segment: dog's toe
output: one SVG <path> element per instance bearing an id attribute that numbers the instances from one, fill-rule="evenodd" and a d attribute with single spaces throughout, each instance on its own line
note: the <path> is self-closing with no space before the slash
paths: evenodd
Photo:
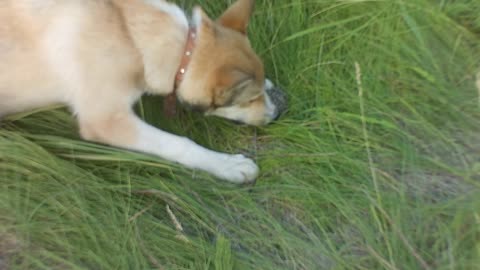
<path id="1" fill-rule="evenodd" d="M 234 155 L 232 156 L 228 156 L 224 161 L 224 163 L 219 166 L 218 176 L 230 182 L 239 184 L 244 183 L 248 183 L 252 182 L 257 178 L 259 171 L 258 167 L 253 160 L 249 159 L 242 155 Z"/>

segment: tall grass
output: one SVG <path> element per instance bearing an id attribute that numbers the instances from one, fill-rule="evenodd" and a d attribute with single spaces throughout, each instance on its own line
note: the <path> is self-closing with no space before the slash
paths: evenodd
<path id="1" fill-rule="evenodd" d="M 223 120 L 182 112 L 175 120 L 163 119 L 160 98 L 143 98 L 141 114 L 146 120 L 168 131 L 187 136 L 212 149 L 249 155 L 258 161 L 262 172 L 255 186 L 235 186 L 156 158 L 81 141 L 76 134 L 75 120 L 65 110 L 48 108 L 39 112 L 12 116 L 0 124 L 0 264 L 11 269 L 410 269 L 477 269 L 480 264 L 480 147 L 479 136 L 480 120 L 479 93 L 475 88 L 475 75 L 480 67 L 480 2 L 472 0 L 339 0 L 283 1 L 259 0 L 250 29 L 252 43 L 265 62 L 267 74 L 288 91 L 290 101 L 289 112 L 277 123 L 264 128 L 236 127 Z M 188 10 L 196 2 L 213 16 L 219 15 L 229 1 L 177 1 Z"/>

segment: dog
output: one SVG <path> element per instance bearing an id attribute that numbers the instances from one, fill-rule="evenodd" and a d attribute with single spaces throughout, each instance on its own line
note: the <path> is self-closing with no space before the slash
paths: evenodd
<path id="1" fill-rule="evenodd" d="M 160 0 L 3 0 L 0 6 L 0 93 L 0 116 L 19 112 L 55 103 L 66 104 L 77 118 L 80 134 L 83 139 L 112 146 L 155 155 L 164 159 L 176 162 L 193 169 L 203 170 L 219 178 L 235 183 L 246 183 L 254 181 L 260 170 L 252 160 L 244 156 L 216 152 L 200 146 L 189 139 L 165 132 L 146 123 L 134 114 L 132 106 L 144 94 L 167 96 L 209 115 L 217 116 L 251 125 L 265 125 L 276 119 L 279 113 L 279 107 L 267 93 L 275 87 L 265 76 L 262 62 L 251 46 L 247 36 L 247 28 L 254 6 L 254 0 L 237 0 L 218 19 L 213 20 L 199 7 L 194 7 L 190 21 L 185 12 L 175 4 Z"/>

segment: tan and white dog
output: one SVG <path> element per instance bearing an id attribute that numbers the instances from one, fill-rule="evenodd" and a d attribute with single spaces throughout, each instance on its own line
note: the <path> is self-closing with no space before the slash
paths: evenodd
<path id="1" fill-rule="evenodd" d="M 253 161 L 241 155 L 233 155 L 211 151 L 196 144 L 189 139 L 173 135 L 153 127 L 142 121 L 133 113 L 131 107 L 142 94 L 170 95 L 174 92 L 180 102 L 200 109 L 207 115 L 215 115 L 253 125 L 267 124 L 277 117 L 278 111 L 267 93 L 273 86 L 264 76 L 263 64 L 251 48 L 246 32 L 254 4 L 254 0 L 238 0 L 217 20 L 212 20 L 198 7 L 194 9 L 191 22 L 180 8 L 163 0 L 1 0 L 0 8 L 0 116 L 54 103 L 66 103 L 78 118 L 80 133 L 84 139 L 151 154 L 182 164 L 191 168 L 204 170 L 220 178 L 237 183 L 251 182 L 258 176 L 258 167 Z"/>

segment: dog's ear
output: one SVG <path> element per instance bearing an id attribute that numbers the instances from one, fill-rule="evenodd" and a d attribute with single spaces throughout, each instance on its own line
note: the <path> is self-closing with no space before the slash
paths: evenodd
<path id="1" fill-rule="evenodd" d="M 234 4 L 229 7 L 218 20 L 219 23 L 224 26 L 237 31 L 243 34 L 247 33 L 248 24 L 251 16 L 253 12 L 254 4 L 254 0 L 237 0 Z"/>

